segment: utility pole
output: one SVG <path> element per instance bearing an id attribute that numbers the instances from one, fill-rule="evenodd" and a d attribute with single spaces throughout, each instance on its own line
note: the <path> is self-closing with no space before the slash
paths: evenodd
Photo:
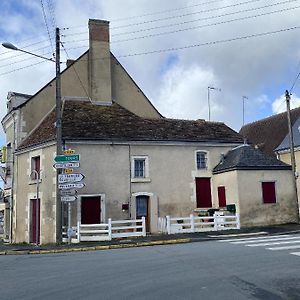
<path id="1" fill-rule="evenodd" d="M 288 90 L 286 90 L 285 93 L 286 102 L 287 108 L 287 112 L 288 130 L 289 140 L 290 150 L 291 162 L 293 175 L 294 181 L 294 187 L 296 195 L 298 206 L 298 216 L 300 212 L 300 207 L 298 198 L 297 187 L 297 177 L 295 157 L 294 144 L 292 128 L 291 120 L 290 107 L 290 94 Z"/>
<path id="2" fill-rule="evenodd" d="M 56 155 L 62 155 L 62 133 L 61 110 L 61 89 L 60 66 L 60 32 L 59 28 L 56 28 L 56 52 L 55 59 L 56 65 L 56 141 Z M 61 170 L 57 169 L 56 174 L 56 240 L 59 244 L 62 240 L 62 214 L 61 201 L 60 192 L 58 188 L 59 183 L 58 180 L 58 176 Z"/>

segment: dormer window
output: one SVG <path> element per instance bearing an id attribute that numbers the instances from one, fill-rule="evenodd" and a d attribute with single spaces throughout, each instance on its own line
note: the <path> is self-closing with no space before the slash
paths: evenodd
<path id="1" fill-rule="evenodd" d="M 199 170 L 203 169 L 207 169 L 207 152 L 203 151 L 197 151 L 196 154 L 196 161 L 197 169 Z"/>

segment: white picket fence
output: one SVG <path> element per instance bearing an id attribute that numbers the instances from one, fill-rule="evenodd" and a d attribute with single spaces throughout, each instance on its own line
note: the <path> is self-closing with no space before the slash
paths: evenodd
<path id="1" fill-rule="evenodd" d="M 78 221 L 77 227 L 72 227 L 74 234 L 71 241 L 73 243 L 77 243 L 87 241 L 109 241 L 115 238 L 146 236 L 146 227 L 145 216 L 140 219 L 134 220 L 119 220 L 113 221 L 110 217 L 107 223 L 95 224 L 82 224 Z M 63 242 L 68 242 L 67 232 L 67 228 L 63 226 Z"/>
<path id="2" fill-rule="evenodd" d="M 161 219 L 159 222 L 159 230 L 163 233 L 171 234 L 180 233 L 190 233 L 201 232 L 214 231 L 234 229 L 240 229 L 240 220 L 238 214 L 234 215 L 224 215 L 219 212 L 214 212 L 216 213 L 212 216 L 197 217 L 192 214 L 188 217 L 174 217 L 166 216 L 165 221 Z"/>

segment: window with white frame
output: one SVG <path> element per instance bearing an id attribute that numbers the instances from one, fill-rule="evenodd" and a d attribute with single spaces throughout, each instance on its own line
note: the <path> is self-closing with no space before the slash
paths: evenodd
<path id="1" fill-rule="evenodd" d="M 145 159 L 135 159 L 134 162 L 134 177 L 137 178 L 145 178 Z"/>
<path id="2" fill-rule="evenodd" d="M 145 179 L 149 177 L 149 168 L 148 157 L 146 156 L 134 156 L 132 157 L 131 172 L 132 175 L 131 175 L 133 179 L 141 180 Z"/>
<path id="3" fill-rule="evenodd" d="M 196 161 L 197 169 L 199 170 L 203 169 L 207 169 L 207 152 L 203 151 L 197 151 L 196 154 Z"/>

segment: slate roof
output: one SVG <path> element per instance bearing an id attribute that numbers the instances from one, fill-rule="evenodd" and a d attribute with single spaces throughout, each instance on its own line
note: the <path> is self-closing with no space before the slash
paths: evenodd
<path id="1" fill-rule="evenodd" d="M 64 102 L 62 122 L 62 135 L 64 140 L 100 140 L 123 141 L 150 141 L 191 142 L 206 142 L 233 143 L 241 143 L 243 140 L 241 136 L 223 123 L 217 122 L 207 122 L 203 120 L 192 121 L 190 120 L 180 120 L 163 118 L 161 119 L 150 119 L 137 116 L 114 102 L 111 106 L 96 105 L 85 101 L 68 101 Z M 54 126 L 55 118 L 55 113 L 51 112 L 40 125 L 28 138 L 24 140 L 19 149 L 25 148 L 51 140 L 55 140 L 55 130 Z"/>
<path id="2" fill-rule="evenodd" d="M 294 124 L 292 128 L 294 144 L 295 147 L 299 147 L 300 145 L 300 134 L 299 130 L 300 126 L 300 118 L 298 118 Z M 279 151 L 289 149 L 290 147 L 289 141 L 289 137 L 288 134 L 287 134 L 282 142 L 275 150 L 275 151 Z"/>
<path id="3" fill-rule="evenodd" d="M 260 150 L 269 155 L 275 156 L 274 151 L 281 143 L 284 139 L 288 133 L 287 113 L 285 112 L 251 123 L 246 125 L 242 127 L 239 133 L 246 138 L 248 142 L 258 147 Z M 295 109 L 291 110 L 291 122 L 293 126 L 296 121 L 300 116 L 300 107 Z"/>
<path id="4" fill-rule="evenodd" d="M 226 172 L 234 170 L 291 170 L 291 166 L 282 162 L 271 156 L 265 154 L 259 150 L 247 144 L 243 144 L 229 151 L 216 167 L 213 170 L 213 174 L 217 174 Z"/>

